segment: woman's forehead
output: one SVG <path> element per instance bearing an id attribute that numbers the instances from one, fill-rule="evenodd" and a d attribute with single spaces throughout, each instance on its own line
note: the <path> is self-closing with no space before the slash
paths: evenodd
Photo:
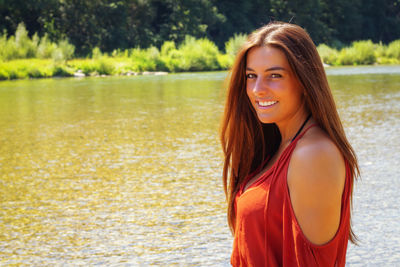
<path id="1" fill-rule="evenodd" d="M 290 69 L 288 61 L 284 52 L 280 49 L 273 46 L 259 46 L 249 49 L 246 60 L 246 67 L 254 70 L 264 69 L 263 70 L 271 69 L 279 67 L 285 69 Z"/>

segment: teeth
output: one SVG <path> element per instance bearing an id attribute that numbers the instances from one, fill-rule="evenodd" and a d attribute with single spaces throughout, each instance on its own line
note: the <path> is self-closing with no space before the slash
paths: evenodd
<path id="1" fill-rule="evenodd" d="M 261 106 L 269 106 L 274 104 L 278 101 L 260 101 L 257 103 Z"/>

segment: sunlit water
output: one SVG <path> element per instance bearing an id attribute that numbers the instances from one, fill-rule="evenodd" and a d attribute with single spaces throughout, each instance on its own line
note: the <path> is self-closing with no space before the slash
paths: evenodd
<path id="1" fill-rule="evenodd" d="M 225 205 L 221 182 L 222 155 L 218 138 L 218 128 L 224 100 L 223 83 L 226 72 L 156 76 L 37 80 L 0 82 L 0 265 L 49 265 L 196 266 L 229 266 L 232 241 L 225 219 Z M 398 173 L 400 144 L 400 67 L 367 67 L 363 68 L 332 68 L 327 70 L 340 113 L 350 140 L 358 154 L 363 178 L 355 187 L 353 224 L 360 241 L 360 246 L 349 246 L 347 262 L 349 266 L 400 266 L 400 226 L 399 195 L 400 177 Z"/>

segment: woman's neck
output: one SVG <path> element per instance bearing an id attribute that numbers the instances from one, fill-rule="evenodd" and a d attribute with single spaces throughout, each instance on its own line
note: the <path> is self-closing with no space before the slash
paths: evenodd
<path id="1" fill-rule="evenodd" d="M 300 134 L 301 130 L 300 128 L 303 126 L 303 130 L 307 123 L 308 124 L 311 119 L 311 118 L 306 121 L 309 115 L 308 113 L 304 111 L 295 115 L 292 119 L 284 124 L 277 124 L 278 127 L 281 135 L 281 146 L 285 146 L 288 144 L 292 141 L 296 134 Z"/>

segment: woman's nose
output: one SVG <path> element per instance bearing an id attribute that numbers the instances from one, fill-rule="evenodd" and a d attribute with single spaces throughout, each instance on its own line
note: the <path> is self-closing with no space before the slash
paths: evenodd
<path id="1" fill-rule="evenodd" d="M 261 78 L 257 78 L 254 83 L 253 86 L 252 90 L 255 95 L 261 95 L 266 93 L 267 91 L 267 89 Z"/>

